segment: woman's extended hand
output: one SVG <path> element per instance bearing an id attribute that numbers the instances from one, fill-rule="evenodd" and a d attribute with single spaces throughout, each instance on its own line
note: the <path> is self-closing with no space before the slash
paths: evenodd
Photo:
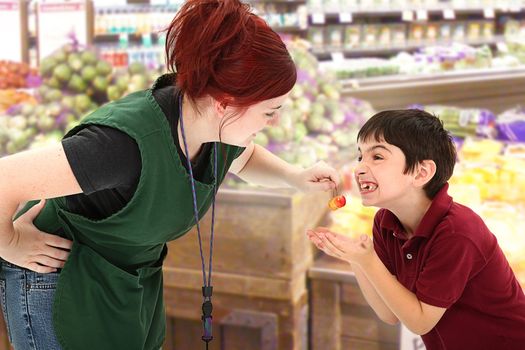
<path id="1" fill-rule="evenodd" d="M 295 173 L 290 177 L 289 181 L 290 185 L 304 192 L 325 191 L 330 191 L 336 188 L 336 187 L 340 182 L 340 178 L 338 173 L 335 169 L 324 162 L 320 161 L 311 167 Z"/>
<path id="2" fill-rule="evenodd" d="M 44 199 L 40 203 L 34 206 L 13 222 L 14 232 L 7 242 L 0 243 L 0 257 L 6 261 L 21 267 L 40 273 L 46 273 L 55 272 L 58 268 L 62 268 L 69 254 L 72 245 L 71 241 L 58 236 L 41 231 L 34 226 L 33 221 L 45 205 Z"/>

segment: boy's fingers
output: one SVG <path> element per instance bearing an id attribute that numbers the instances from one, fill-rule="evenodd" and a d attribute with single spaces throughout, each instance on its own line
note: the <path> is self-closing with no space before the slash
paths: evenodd
<path id="1" fill-rule="evenodd" d="M 341 256 L 345 254 L 345 252 L 341 249 L 339 245 L 334 243 L 327 235 L 323 235 L 322 241 L 330 250 L 337 254 Z"/>
<path id="2" fill-rule="evenodd" d="M 326 242 L 324 251 L 328 254 L 332 256 L 337 258 L 341 258 L 343 256 L 342 252 L 341 252 L 331 244 L 328 242 Z"/>
<path id="3" fill-rule="evenodd" d="M 326 234 L 325 237 L 326 242 L 331 245 L 334 249 L 342 254 L 344 254 L 345 253 L 343 249 L 341 247 L 341 242 L 339 241 L 337 236 Z"/>
<path id="4" fill-rule="evenodd" d="M 312 236 L 314 237 L 318 237 L 316 238 L 321 239 L 320 236 L 319 232 L 318 232 L 314 230 L 307 230 L 307 234 Z"/>

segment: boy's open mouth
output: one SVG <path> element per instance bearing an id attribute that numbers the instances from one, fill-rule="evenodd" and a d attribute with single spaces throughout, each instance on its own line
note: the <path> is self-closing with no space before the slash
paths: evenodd
<path id="1" fill-rule="evenodd" d="M 375 183 L 371 182 L 360 182 L 360 193 L 363 194 L 367 194 L 375 191 L 378 187 L 379 186 Z"/>

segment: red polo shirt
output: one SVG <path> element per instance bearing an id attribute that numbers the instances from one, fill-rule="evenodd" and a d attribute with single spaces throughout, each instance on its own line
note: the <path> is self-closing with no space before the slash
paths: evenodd
<path id="1" fill-rule="evenodd" d="M 430 332 L 422 336 L 427 350 L 445 349 L 450 350 L 525 350 L 525 296 L 494 236 L 486 226 L 481 218 L 469 208 L 454 202 L 447 192 L 447 183 L 435 197 L 412 238 L 407 240 L 405 230 L 395 215 L 386 209 L 379 210 L 374 219 L 373 240 L 375 249 L 379 257 L 391 273 L 407 288 L 416 294 L 419 300 L 430 305 L 447 308 L 442 318 Z"/>

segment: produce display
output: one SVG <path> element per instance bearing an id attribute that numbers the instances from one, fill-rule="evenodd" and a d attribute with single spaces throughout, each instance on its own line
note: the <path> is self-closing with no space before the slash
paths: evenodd
<path id="1" fill-rule="evenodd" d="M 33 87 L 35 83 L 35 78 L 38 74 L 36 70 L 30 68 L 27 64 L 23 63 L 11 62 L 13 61 L 0 60 L 0 90 L 5 89 L 13 89 L 22 88 Z"/>
<path id="2" fill-rule="evenodd" d="M 504 112 L 499 115 L 496 120 L 496 126 L 498 130 L 499 139 L 508 141 L 519 142 L 525 142 L 525 110 L 521 107 L 517 107 L 512 109 L 511 109 Z"/>
<path id="3" fill-rule="evenodd" d="M 34 97 L 22 92 L 8 92 L 4 91 L 0 93 L 0 101 L 14 102 L 6 108 L 7 104 L 2 103 L 4 114 L 0 114 L 0 155 L 16 153 L 30 147 L 38 147 L 47 143 L 59 141 L 67 130 L 78 124 L 81 118 L 106 102 L 114 100 L 134 91 L 148 88 L 159 72 L 154 70 L 149 72 L 141 63 L 134 63 L 124 70 L 116 70 L 107 62 L 99 58 L 96 52 L 82 48 L 75 44 L 68 44 L 59 49 L 52 55 L 42 60 L 39 71 L 40 75 L 35 78 L 41 83 L 34 91 Z"/>
<path id="4" fill-rule="evenodd" d="M 453 107 L 449 106 L 431 105 L 422 106 L 420 105 L 415 105 L 410 107 L 424 110 L 440 118 L 443 122 L 444 127 L 452 133 L 452 135 L 458 138 L 464 138 L 468 136 L 478 136 L 490 138 L 495 138 L 498 132 L 496 128 L 496 117 L 491 111 L 484 109 L 470 109 Z"/>
<path id="5" fill-rule="evenodd" d="M 495 23 L 491 20 L 469 20 L 467 21 L 441 21 L 402 23 L 372 23 L 344 25 L 340 24 L 328 25 L 324 27 L 315 26 L 309 27 L 308 32 L 309 39 L 312 43 L 315 52 L 320 52 L 340 50 L 373 49 L 404 49 L 407 45 L 430 46 L 442 43 L 459 42 L 476 43 L 489 42 L 495 38 Z"/>
<path id="6" fill-rule="evenodd" d="M 333 75 L 320 73 L 316 58 L 308 52 L 309 47 L 308 43 L 302 40 L 296 40 L 288 44 L 292 56 L 298 68 L 298 80 L 283 108 L 279 125 L 267 128 L 258 134 L 255 142 L 263 145 L 287 161 L 304 166 L 310 166 L 320 160 L 332 159 L 340 155 L 344 157 L 340 152 L 346 149 L 355 150 L 356 137 L 359 126 L 375 112 L 367 102 L 349 97 L 343 98 L 340 93 L 341 87 Z"/>
<path id="7" fill-rule="evenodd" d="M 494 58 L 489 46 L 485 45 L 477 48 L 464 44 L 454 43 L 449 45 L 427 46 L 418 50 L 411 54 L 404 51 L 389 59 L 369 58 L 348 59 L 340 61 L 328 61 L 322 63 L 323 70 L 333 71 L 336 75 L 338 79 L 359 79 L 379 76 L 428 74 L 447 71 L 485 68 L 496 67 L 513 67 L 519 65 L 518 59 L 512 59 L 509 55 L 502 57 Z"/>
<path id="8" fill-rule="evenodd" d="M 9 89 L 5 90 L 0 90 L 0 114 L 6 112 L 12 106 L 22 103 L 27 102 L 27 103 L 35 105 L 37 102 L 35 98 L 32 95 L 25 92 L 14 89 Z"/>
<path id="9" fill-rule="evenodd" d="M 520 205 L 525 205 L 525 152 L 515 147 L 496 140 L 481 140 L 467 139 L 458 152 L 459 163 L 457 165 L 451 184 L 465 186 L 466 190 L 460 197 L 480 203 L 487 201 L 500 201 Z M 475 185 L 478 189 L 472 189 L 470 185 Z"/>
<path id="10" fill-rule="evenodd" d="M 350 59 L 342 61 L 330 61 L 322 62 L 320 65 L 323 71 L 332 71 L 339 80 L 350 79 L 358 79 L 369 78 L 379 76 L 398 75 L 401 71 L 401 67 L 398 63 L 391 59 L 367 58 L 359 58 L 357 59 Z"/>

